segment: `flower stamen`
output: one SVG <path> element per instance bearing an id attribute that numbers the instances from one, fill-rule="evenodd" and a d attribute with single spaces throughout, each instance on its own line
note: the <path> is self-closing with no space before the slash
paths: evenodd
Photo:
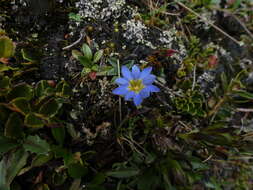
<path id="1" fill-rule="evenodd" d="M 131 91 L 135 92 L 137 95 L 144 87 L 145 89 L 145 87 L 142 80 L 140 79 L 136 79 L 138 80 L 130 80 L 129 83 L 128 89 Z"/>

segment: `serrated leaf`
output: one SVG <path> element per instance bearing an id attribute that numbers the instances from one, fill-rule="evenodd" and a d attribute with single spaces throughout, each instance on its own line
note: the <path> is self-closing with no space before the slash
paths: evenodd
<path id="1" fill-rule="evenodd" d="M 24 124 L 28 127 L 36 128 L 40 128 L 44 126 L 44 123 L 42 119 L 37 116 L 35 115 L 37 114 L 31 113 L 27 114 L 25 117 Z"/>
<path id="2" fill-rule="evenodd" d="M 87 44 L 83 43 L 85 44 L 83 44 L 81 49 L 84 55 L 84 58 L 85 56 L 88 60 L 92 60 L 93 55 L 92 57 L 92 52 L 90 48 Z"/>
<path id="3" fill-rule="evenodd" d="M 60 108 L 60 106 L 54 98 L 52 98 L 50 99 L 42 105 L 39 111 L 39 113 L 47 117 L 54 117 L 57 113 Z"/>
<path id="4" fill-rule="evenodd" d="M 93 63 L 97 63 L 101 58 L 103 55 L 103 50 L 100 50 L 98 51 L 94 54 Z"/>
<path id="5" fill-rule="evenodd" d="M 6 137 L 15 138 L 22 138 L 23 136 L 23 122 L 19 114 L 15 112 L 11 113 L 5 125 L 5 129 L 4 133 Z"/>
<path id="6" fill-rule="evenodd" d="M 26 151 L 28 151 L 39 154 L 48 154 L 48 153 L 50 150 L 50 146 L 47 142 L 47 141 L 42 139 L 37 135 L 33 136 L 28 136 L 23 145 L 23 146 Z"/>
<path id="7" fill-rule="evenodd" d="M 106 173 L 107 175 L 112 177 L 119 178 L 127 178 L 132 177 L 138 175 L 140 171 L 138 169 L 134 169 L 128 168 L 127 169 L 123 169 L 115 171 L 111 171 Z"/>
<path id="8" fill-rule="evenodd" d="M 11 102 L 10 102 L 15 109 L 16 110 L 22 114 L 25 115 L 29 113 L 30 111 L 30 107 L 29 103 L 26 98 L 22 97 L 18 98 L 13 99 Z"/>

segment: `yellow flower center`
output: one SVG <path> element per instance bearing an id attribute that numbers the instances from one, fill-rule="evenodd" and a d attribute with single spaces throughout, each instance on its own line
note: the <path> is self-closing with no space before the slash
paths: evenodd
<path id="1" fill-rule="evenodd" d="M 145 87 L 141 79 L 137 79 L 139 80 L 130 80 L 128 88 L 129 90 L 134 92 L 138 94 L 144 87 L 145 89 Z"/>

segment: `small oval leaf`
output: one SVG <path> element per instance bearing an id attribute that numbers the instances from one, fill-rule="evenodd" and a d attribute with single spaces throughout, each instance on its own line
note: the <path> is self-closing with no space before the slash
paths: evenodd
<path id="1" fill-rule="evenodd" d="M 29 103 L 26 98 L 22 97 L 18 98 L 16 98 L 11 101 L 12 106 L 17 110 L 15 111 L 17 111 L 24 115 L 28 114 L 30 111 L 30 107 Z"/>
<path id="2" fill-rule="evenodd" d="M 85 57 L 90 60 L 92 60 L 92 52 L 89 46 L 85 43 L 84 43 L 82 47 L 82 51 L 84 55 L 84 57 Z"/>
<path id="3" fill-rule="evenodd" d="M 47 117 L 52 117 L 56 115 L 60 107 L 60 106 L 54 98 L 52 98 L 50 99 L 42 105 L 39 111 L 41 114 Z"/>
<path id="4" fill-rule="evenodd" d="M 29 113 L 31 114 L 27 114 L 24 121 L 24 124 L 28 127 L 36 128 L 40 128 L 44 126 L 44 123 L 41 118 L 37 117 L 34 113 Z"/>
<path id="5" fill-rule="evenodd" d="M 103 50 L 100 50 L 96 52 L 94 56 L 93 63 L 97 63 L 101 58 L 103 55 Z"/>

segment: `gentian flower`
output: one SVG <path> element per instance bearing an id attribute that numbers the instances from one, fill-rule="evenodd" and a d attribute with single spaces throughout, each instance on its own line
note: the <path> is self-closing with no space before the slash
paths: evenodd
<path id="1" fill-rule="evenodd" d="M 140 69 L 138 66 L 134 65 L 132 68 L 132 73 L 126 66 L 122 66 L 121 70 L 123 77 L 117 78 L 115 82 L 119 85 L 119 87 L 113 90 L 113 94 L 123 96 L 126 101 L 131 100 L 133 100 L 135 105 L 138 106 L 142 103 L 143 99 L 149 97 L 152 92 L 158 92 L 161 90 L 160 89 L 152 84 L 157 76 L 151 74 L 152 68 L 153 67 L 148 67 L 140 71 Z"/>

